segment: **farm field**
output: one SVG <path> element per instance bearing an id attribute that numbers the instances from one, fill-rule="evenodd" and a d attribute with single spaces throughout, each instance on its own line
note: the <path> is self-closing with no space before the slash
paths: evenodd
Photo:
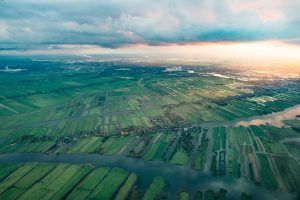
<path id="1" fill-rule="evenodd" d="M 72 189 L 79 180 L 91 170 L 91 167 L 87 165 L 83 166 L 66 164 L 62 164 L 57 166 L 50 164 L 46 164 L 28 163 L 21 166 L 9 175 L 2 181 L 0 185 L 1 189 L 1 198 L 6 199 L 36 199 L 40 198 L 49 199 L 58 199 L 63 198 L 65 194 Z"/>
<path id="2" fill-rule="evenodd" d="M 140 199 L 147 199 L 154 200 L 158 198 L 168 198 L 167 194 L 163 194 L 168 183 L 161 177 L 154 177 L 146 188 L 140 189 L 137 183 L 140 177 L 135 173 L 129 172 L 120 168 L 111 168 L 103 166 L 97 167 L 85 164 L 45 163 L 20 163 L 18 164 L 0 164 L 1 171 L 6 169 L 7 173 L 5 174 L 0 182 L 0 195 L 1 199 L 33 199 L 37 198 L 56 199 L 111 199 L 124 200 L 129 198 Z M 199 189 L 194 195 L 188 191 L 181 191 L 174 195 L 178 199 L 186 200 L 192 198 L 197 199 L 225 199 L 227 190 L 221 188 L 215 192 L 211 189 L 200 191 Z M 65 179 L 58 179 L 61 175 Z M 101 194 L 101 197 L 96 196 Z"/>
<path id="3" fill-rule="evenodd" d="M 0 183 L 0 195 L 1 199 L 61 199 L 63 198 L 70 199 L 126 199 L 134 193 L 138 176 L 134 173 L 130 173 L 120 168 L 96 167 L 89 165 L 59 164 L 33 163 L 25 163 L 12 165 L 4 164 L 0 164 L 1 170 L 7 174 L 3 173 Z M 145 193 L 144 199 L 154 199 L 158 196 L 165 185 L 164 180 L 160 177 L 156 177 Z"/>
<path id="4" fill-rule="evenodd" d="M 60 61 L 38 61 L 22 58 L 4 62 L 22 64 L 27 70 L 16 73 L 0 72 L 0 156 L 18 156 L 23 162 L 9 159 L 0 164 L 0 199 L 157 199 L 224 199 L 226 195 L 233 196 L 227 188 L 218 192 L 213 188 L 195 188 L 188 182 L 182 182 L 186 186 L 174 189 L 173 185 L 175 181 L 171 182 L 165 177 L 173 168 L 182 170 L 182 174 L 197 173 L 196 180 L 209 177 L 219 181 L 228 180 L 237 180 L 254 187 L 258 187 L 268 193 L 277 192 L 283 195 L 295 195 L 300 187 L 300 141 L 299 107 L 300 101 L 299 80 L 246 80 L 238 77 L 235 72 L 207 67 L 184 66 L 179 70 L 172 70 L 173 66 L 158 66 L 133 64 L 114 62 L 79 62 L 71 63 Z M 162 166 L 159 172 L 137 174 L 138 168 Z M 234 193 L 243 199 L 250 198 L 254 189 Z M 93 156 L 108 163 L 95 166 L 88 162 Z M 82 160 L 74 159 L 63 161 L 64 157 L 82 156 Z M 46 163 L 57 159 L 60 163 Z M 280 117 L 274 114 L 284 112 Z"/>
<path id="5" fill-rule="evenodd" d="M 149 187 L 144 195 L 143 200 L 152 200 L 157 198 L 165 186 L 165 182 L 163 178 L 161 177 L 155 177 L 153 181 Z"/>
<path id="6" fill-rule="evenodd" d="M 191 197 L 189 197 L 189 193 L 187 192 L 183 192 L 185 191 L 181 192 L 178 194 L 178 198 L 176 199 L 181 200 L 187 200 Z"/>

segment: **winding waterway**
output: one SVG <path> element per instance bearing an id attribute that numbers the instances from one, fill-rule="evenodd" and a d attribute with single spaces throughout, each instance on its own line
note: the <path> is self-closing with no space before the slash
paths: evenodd
<path id="1" fill-rule="evenodd" d="M 0 163 L 33 162 L 56 163 L 63 163 L 84 164 L 89 163 L 95 166 L 100 166 L 119 167 L 138 174 L 138 186 L 142 191 L 146 190 L 149 185 L 155 176 L 163 176 L 167 183 L 164 193 L 169 199 L 176 199 L 176 193 L 182 189 L 191 192 L 192 197 L 197 190 L 205 191 L 207 189 L 212 189 L 216 192 L 221 188 L 228 190 L 227 197 L 229 199 L 240 199 L 241 193 L 245 192 L 253 195 L 253 199 L 263 200 L 268 199 L 276 200 L 277 199 L 291 200 L 298 199 L 296 195 L 285 192 L 272 191 L 241 179 L 237 179 L 226 177 L 213 177 L 208 173 L 209 169 L 205 170 L 205 173 L 194 170 L 188 167 L 172 165 L 167 163 L 155 161 L 148 161 L 122 156 L 107 156 L 96 154 L 65 154 L 61 155 L 38 153 L 10 153 L 6 154 L 0 154 Z M 262 116 L 257 116 L 249 118 L 243 118 L 228 122 L 203 123 L 198 125 L 201 126 L 210 128 L 220 126 L 243 126 L 267 124 L 279 127 L 284 125 L 283 120 L 295 118 L 296 116 L 300 114 L 300 104 L 282 111 Z M 288 139 L 293 140 L 294 138 Z"/>
<path id="2" fill-rule="evenodd" d="M 226 126 L 224 127 L 233 126 L 247 126 L 245 127 L 252 125 L 266 125 L 266 124 L 278 127 L 280 127 L 284 126 L 284 120 L 296 118 L 300 113 L 300 104 L 291 107 L 279 112 L 275 112 L 265 115 L 249 117 L 250 118 L 240 118 L 235 120 L 222 122 L 211 122 L 198 124 L 198 126 L 206 127 L 213 128 L 211 127 L 215 127 Z"/>
<path id="3" fill-rule="evenodd" d="M 175 199 L 176 192 L 180 191 L 181 189 L 185 189 L 191 192 L 192 196 L 198 190 L 212 189 L 217 192 L 220 188 L 228 189 L 227 198 L 230 199 L 240 199 L 241 193 L 246 192 L 252 194 L 254 199 L 279 199 L 292 200 L 297 199 L 296 195 L 283 192 L 273 191 L 268 190 L 262 187 L 256 186 L 253 183 L 244 181 L 240 179 L 235 179 L 227 177 L 213 177 L 209 175 L 192 169 L 187 167 L 173 165 L 162 162 L 153 162 L 121 156 L 107 156 L 96 154 L 66 154 L 62 155 L 38 153 L 11 153 L 7 154 L 0 154 L 0 163 L 31 162 L 54 163 L 63 163 L 84 164 L 89 163 L 95 166 L 100 166 L 119 167 L 138 174 L 139 178 L 137 183 L 140 189 L 143 191 L 147 188 L 155 176 L 163 176 L 167 183 L 164 193 L 167 195 L 168 199 Z"/>
<path id="4" fill-rule="evenodd" d="M 257 125 L 268 124 L 273 126 L 280 127 L 284 126 L 284 120 L 295 118 L 298 115 L 300 115 L 300 105 L 296 105 L 296 106 L 286 109 L 284 111 L 272 113 L 267 115 L 265 115 L 258 117 L 249 118 L 246 120 L 241 121 L 237 122 L 237 125 L 246 126 L 253 125 Z"/>

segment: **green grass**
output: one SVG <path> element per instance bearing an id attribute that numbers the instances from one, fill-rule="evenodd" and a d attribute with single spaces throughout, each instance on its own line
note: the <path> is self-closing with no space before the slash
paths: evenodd
<path id="1" fill-rule="evenodd" d="M 130 191 L 133 187 L 137 180 L 137 175 L 133 173 L 131 174 L 130 175 L 126 181 L 120 189 L 115 199 L 116 200 L 126 200 L 128 195 Z"/>
<path id="2" fill-rule="evenodd" d="M 213 129 L 213 151 L 216 151 L 220 150 L 221 145 L 220 142 L 220 129 L 221 128 L 217 127 Z"/>
<path id="3" fill-rule="evenodd" d="M 196 159 L 195 157 L 193 164 L 193 168 L 197 170 L 201 170 L 205 167 L 204 166 L 206 159 L 205 155 L 201 154 L 203 153 L 199 153 L 196 155 Z"/>
<path id="4" fill-rule="evenodd" d="M 237 144 L 250 144 L 250 140 L 247 129 L 248 128 L 241 126 L 234 128 L 234 130 L 237 140 Z"/>
<path id="5" fill-rule="evenodd" d="M 189 200 L 190 195 L 189 194 L 188 192 L 182 191 L 183 192 L 179 192 L 177 196 L 177 199 L 180 200 Z"/>
<path id="6" fill-rule="evenodd" d="M 35 163 L 28 163 L 30 164 L 26 164 L 20 167 L 4 179 L 0 184 L 0 194 L 13 185 L 20 180 L 28 173 L 33 169 L 35 168 L 37 164 Z"/>
<path id="7" fill-rule="evenodd" d="M 290 153 L 294 156 L 298 158 L 300 158 L 300 146 L 296 143 L 286 143 L 284 144 L 287 149 L 289 152 Z"/>
<path id="8" fill-rule="evenodd" d="M 176 165 L 183 165 L 187 164 L 187 163 L 189 159 L 188 154 L 183 150 L 179 150 L 177 151 L 176 151 L 174 155 L 173 155 L 171 160 L 169 162 Z"/>
<path id="9" fill-rule="evenodd" d="M 165 186 L 166 184 L 163 178 L 161 177 L 155 177 L 153 181 L 145 193 L 143 197 L 143 200 L 152 200 L 157 199 L 160 194 Z"/>
<path id="10" fill-rule="evenodd" d="M 262 181 L 264 185 L 272 189 L 277 189 L 277 182 L 275 178 L 272 170 L 268 159 L 265 155 L 259 154 L 257 154 L 258 159 L 260 163 L 260 169 Z"/>
<path id="11" fill-rule="evenodd" d="M 77 166 L 72 166 L 69 168 L 64 173 L 61 177 L 64 180 L 59 180 L 54 182 L 50 185 L 49 186 L 50 189 L 55 190 L 56 190 L 58 184 L 61 187 L 53 194 L 49 194 L 42 198 L 47 199 L 47 198 L 55 200 L 56 199 L 60 199 L 65 196 L 65 194 L 71 190 L 85 175 L 89 173 L 92 168 L 90 165 L 75 165 Z"/>
<path id="12" fill-rule="evenodd" d="M 170 137 L 170 135 L 165 133 L 160 133 L 162 134 L 158 140 L 154 143 L 152 145 L 149 150 L 148 150 L 144 156 L 144 159 L 149 160 L 163 160 L 163 156 L 168 147 L 168 141 Z"/>
<path id="13" fill-rule="evenodd" d="M 202 200 L 203 198 L 203 193 L 201 191 L 197 191 L 195 194 L 193 199 L 196 200 Z"/>
<path id="14" fill-rule="evenodd" d="M 226 129 L 228 141 L 228 144 L 231 145 L 237 144 L 236 143 L 236 137 L 235 132 L 233 127 L 230 127 L 226 128 Z"/>
<path id="15" fill-rule="evenodd" d="M 286 157 L 282 157 L 284 158 L 274 158 L 277 168 L 287 188 L 290 192 L 295 192 L 299 191 L 300 183 L 300 179 L 299 164 L 292 158 Z"/>
<path id="16" fill-rule="evenodd" d="M 248 130 L 249 135 L 254 147 L 255 151 L 259 151 L 258 145 L 256 140 L 253 134 L 252 135 L 252 130 L 248 128 L 247 130 Z"/>
<path id="17" fill-rule="evenodd" d="M 274 154 L 286 155 L 287 153 L 282 144 L 275 142 L 262 138 L 261 139 L 261 140 L 267 152 Z"/>
<path id="18" fill-rule="evenodd" d="M 225 127 L 221 127 L 220 129 L 220 133 L 221 139 L 222 149 L 226 149 L 226 134 Z"/>
<path id="19" fill-rule="evenodd" d="M 214 192 L 211 190 L 206 190 L 204 193 L 204 199 L 207 200 L 214 200 Z"/>
<path id="20" fill-rule="evenodd" d="M 91 138 L 87 138 L 81 139 L 73 145 L 72 146 L 68 151 L 68 153 L 91 153 L 93 152 L 101 146 L 102 142 L 102 138 L 100 137 L 89 137 Z"/>
<path id="21" fill-rule="evenodd" d="M 59 164 L 46 176 L 41 180 L 28 189 L 25 193 L 21 195 L 19 199 L 60 199 L 66 195 L 78 182 L 84 176 L 91 170 L 91 166 L 87 165 L 81 165 Z"/>
<path id="22" fill-rule="evenodd" d="M 261 127 L 268 136 L 273 140 L 278 141 L 282 139 L 287 138 L 299 137 L 300 135 L 296 132 L 291 129 L 285 128 L 280 128 L 272 126 L 268 126 L 262 125 Z"/>
<path id="23" fill-rule="evenodd" d="M 0 167 L 0 182 L 11 173 L 19 167 L 19 165 L 17 164 L 1 164 Z"/>
<path id="24" fill-rule="evenodd" d="M 129 173 L 126 171 L 122 169 L 118 168 L 113 168 L 101 182 L 100 182 L 89 196 L 88 198 L 95 199 L 101 199 L 106 200 L 111 199 L 114 194 L 119 188 L 126 179 Z"/>
<path id="25" fill-rule="evenodd" d="M 16 199 L 26 191 L 26 189 L 24 189 L 11 187 L 9 188 L 2 193 L 0 195 L 0 199 L 7 200 Z"/>
<path id="26" fill-rule="evenodd" d="M 106 155 L 113 155 L 118 153 L 126 144 L 129 141 L 130 137 L 111 137 L 103 143 L 101 147 L 102 148 L 101 152 Z"/>
<path id="27" fill-rule="evenodd" d="M 254 136 L 268 138 L 266 139 L 270 139 L 268 135 L 264 132 L 262 128 L 258 126 L 254 126 L 252 125 L 249 127 L 252 132 L 254 135 Z"/>
<path id="28" fill-rule="evenodd" d="M 77 200 L 82 199 L 86 199 L 89 195 L 95 188 L 103 179 L 109 172 L 110 169 L 105 167 L 101 167 L 94 170 L 89 176 L 85 178 L 79 186 L 69 195 L 67 199 Z"/>
<path id="29" fill-rule="evenodd" d="M 192 168 L 198 170 L 202 170 L 204 169 L 204 165 L 206 161 L 206 154 L 208 146 L 209 140 L 203 135 L 201 139 L 201 143 L 199 148 L 194 158 L 193 159 L 192 164 Z"/>
<path id="30" fill-rule="evenodd" d="M 51 164 L 40 164 L 37 166 L 28 173 L 20 180 L 14 184 L 15 187 L 25 189 L 29 189 L 33 184 L 37 182 L 50 172 L 55 166 Z"/>
<path id="31" fill-rule="evenodd" d="M 238 159 L 238 155 L 237 148 L 235 147 L 233 147 L 228 151 L 230 160 L 229 159 L 227 167 L 229 169 L 226 171 L 228 171 L 230 176 L 238 178 L 240 177 L 240 168 L 238 164 L 239 160 Z"/>
<path id="32" fill-rule="evenodd" d="M 68 64 L 57 67 L 57 63 L 44 62 L 41 69 L 29 70 L 21 74 L 6 74 L 0 73 L 0 121 L 1 137 L 8 137 L 7 141 L 1 141 L 0 148 L 1 153 L 18 152 L 101 153 L 107 155 L 131 155 L 143 158 L 147 160 L 167 160 L 172 164 L 185 165 L 189 162 L 190 151 L 175 144 L 176 148 L 169 148 L 173 141 L 172 134 L 165 134 L 163 129 L 174 127 L 176 120 L 182 125 L 181 121 L 199 124 L 203 122 L 217 122 L 231 120 L 241 117 L 249 117 L 281 110 L 300 103 L 298 88 L 291 88 L 294 94 L 288 91 L 274 89 L 270 94 L 276 101 L 259 104 L 255 100 L 263 98 L 259 96 L 252 98 L 244 97 L 251 93 L 248 89 L 249 83 L 236 80 L 228 79 L 195 73 L 191 75 L 183 71 L 179 72 L 164 72 L 164 68 L 142 67 L 137 67 L 132 70 L 120 71 L 116 70 L 116 66 L 105 66 L 91 70 L 90 66 L 86 66 L 77 71 L 70 69 Z M 76 184 L 89 172 L 91 167 L 84 166 L 80 168 L 67 165 L 59 165 L 54 168 L 44 168 L 39 165 L 30 168 L 25 164 L 21 166 L 0 168 L 1 189 L 5 198 L 21 195 L 21 198 L 43 198 L 47 199 L 64 197 L 65 191 L 71 191 L 82 199 L 87 198 L 92 194 L 98 197 L 102 191 L 106 198 L 113 198 L 120 192 L 123 197 L 134 183 L 130 176 L 127 180 L 128 172 L 121 173 L 116 181 L 109 170 L 93 174 L 96 178 L 89 176 L 78 185 Z M 243 151 L 241 145 L 254 143 L 255 151 L 259 150 L 255 139 L 260 140 L 268 153 L 286 155 L 284 146 L 277 141 L 287 137 L 299 137 L 298 133 L 290 129 L 267 126 L 250 126 L 248 129 L 244 127 L 215 128 L 212 141 L 214 151 L 226 149 L 226 154 L 232 157 L 230 165 L 233 177 L 239 177 L 239 168 L 243 171 L 247 162 L 243 160 Z M 202 170 L 205 163 L 208 143 L 207 138 L 202 138 L 200 146 L 192 160 L 192 168 Z M 290 177 L 297 177 L 296 171 L 297 163 L 287 159 L 287 166 L 282 166 L 278 162 L 282 174 L 286 173 Z M 265 184 L 273 186 L 270 180 L 270 164 L 264 158 L 260 158 L 260 163 L 268 166 L 263 170 Z M 163 124 L 160 130 L 163 134 L 154 142 L 156 134 L 160 134 L 153 128 L 155 119 L 161 119 Z M 291 154 L 299 158 L 299 150 L 296 145 L 284 144 Z M 291 178 L 288 184 L 291 189 L 299 188 L 296 181 Z M 33 141 L 23 140 L 25 135 L 30 135 L 35 137 Z M 175 123 L 172 116 L 167 116 L 166 111 L 174 112 Z M 285 123 L 295 126 L 299 123 L 291 120 Z M 24 187 L 32 192 L 22 194 Z M 228 174 L 229 163 L 226 163 L 226 173 Z M 132 153 L 136 146 L 140 147 L 137 151 Z M 107 176 L 115 182 L 109 183 Z M 232 145 L 228 150 L 225 143 Z M 257 91 L 253 87 L 253 95 Z M 249 144 L 246 149 L 249 154 Z M 20 190 L 15 190 L 15 185 Z M 58 147 L 53 149 L 54 145 Z"/>
<path id="33" fill-rule="evenodd" d="M 300 120 L 295 119 L 293 120 L 284 120 L 284 123 L 288 125 L 295 126 L 300 126 Z"/>

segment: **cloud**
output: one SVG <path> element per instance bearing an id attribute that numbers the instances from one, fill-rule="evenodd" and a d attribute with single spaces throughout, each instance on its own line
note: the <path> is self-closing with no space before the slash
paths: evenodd
<path id="1" fill-rule="evenodd" d="M 7 25 L 5 21 L 0 21 L 0 40 L 2 37 L 2 40 L 4 40 L 8 39 L 8 35 L 9 35 L 7 28 Z"/>
<path id="2" fill-rule="evenodd" d="M 177 43 L 181 44 L 193 42 L 246 41 L 269 40 L 291 40 L 300 37 L 300 15 L 298 11 L 300 7 L 300 1 L 290 0 L 252 0 L 248 1 L 240 0 L 188 0 L 184 1 L 176 0 L 154 1 L 140 0 L 105 0 L 101 1 L 93 0 L 54 0 L 50 1 L 42 0 L 5 0 L 0 2 L 0 46 L 17 45 L 27 48 L 38 45 L 68 44 L 97 45 L 105 47 L 114 48 L 130 44 L 148 44 L 153 45 Z"/>

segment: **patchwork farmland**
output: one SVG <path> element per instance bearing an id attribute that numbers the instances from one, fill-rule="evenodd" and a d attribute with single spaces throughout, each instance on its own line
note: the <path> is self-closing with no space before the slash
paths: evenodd
<path id="1" fill-rule="evenodd" d="M 0 160 L 2 156 L 0 171 L 0 199 L 164 199 L 247 199 L 256 198 L 253 187 L 272 197 L 277 194 L 292 200 L 300 189 L 300 141 L 299 105 L 300 101 L 299 80 L 247 81 L 232 76 L 224 77 L 214 75 L 218 73 L 234 73 L 221 70 L 213 74 L 210 68 L 186 66 L 179 70 L 166 70 L 167 67 L 131 65 L 124 63 L 105 62 L 77 63 L 81 70 L 74 70 L 73 64 L 62 62 L 40 62 L 24 59 L 23 64 L 28 70 L 13 74 L 0 73 Z M 236 192 L 230 188 L 229 181 L 241 181 L 245 186 L 243 191 Z M 282 112 L 284 116 L 279 125 L 270 120 L 274 114 Z M 211 187 L 205 180 L 225 182 L 223 187 Z M 176 171 L 179 178 L 183 178 L 182 182 L 176 183 L 170 175 L 171 171 Z M 120 162 L 121 158 L 131 163 L 128 168 Z M 100 164 L 92 160 L 93 156 L 104 161 Z M 149 169 L 149 173 L 139 171 L 139 167 Z M 83 159 L 70 159 L 64 162 L 68 158 L 79 156 Z M 286 114 L 290 110 L 297 114 L 292 115 Z M 19 161 L 29 155 L 28 160 Z M 197 182 L 198 186 L 192 185 L 192 181 Z M 187 173 L 195 176 L 186 177 Z M 190 177 L 200 177 L 195 180 Z M 136 167 L 133 163 L 141 164 Z M 194 74 L 187 71 L 194 70 Z"/>

